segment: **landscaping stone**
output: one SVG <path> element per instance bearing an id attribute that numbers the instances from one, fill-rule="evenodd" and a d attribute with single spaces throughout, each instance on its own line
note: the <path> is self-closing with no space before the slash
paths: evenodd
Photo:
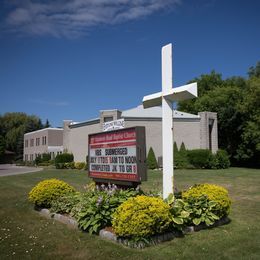
<path id="1" fill-rule="evenodd" d="M 100 229 L 99 236 L 101 237 L 109 240 L 116 241 L 117 241 L 117 236 L 113 233 L 104 229 L 102 229 L 101 231 Z"/>
<path id="2" fill-rule="evenodd" d="M 78 224 L 76 220 L 70 216 L 67 216 L 56 213 L 52 213 L 47 209 L 42 209 L 38 211 L 40 212 L 39 213 L 44 216 L 48 218 L 52 218 L 62 223 L 67 225 L 68 226 L 73 229 L 78 229 Z"/>
<path id="3" fill-rule="evenodd" d="M 51 215 L 49 210 L 47 209 L 40 209 L 39 212 L 40 214 L 49 218 L 51 218 Z"/>
<path id="4" fill-rule="evenodd" d="M 200 231 L 200 230 L 212 228 L 217 227 L 221 225 L 224 225 L 230 223 L 231 220 L 227 217 L 223 217 L 225 218 L 220 219 L 213 224 L 214 225 L 208 226 L 204 223 L 197 226 L 190 226 L 186 227 L 183 231 L 184 234 Z"/>
<path id="5" fill-rule="evenodd" d="M 205 224 L 201 224 L 197 226 L 189 226 L 184 229 L 183 234 L 180 232 L 170 232 L 156 235 L 152 236 L 149 240 L 145 241 L 141 241 L 135 242 L 131 240 L 125 238 L 117 237 L 116 234 L 105 229 L 100 230 L 99 235 L 101 237 L 121 244 L 133 248 L 142 249 L 148 246 L 155 245 L 167 241 L 174 239 L 174 238 L 183 236 L 185 234 L 199 231 L 203 229 L 207 229 L 227 224 L 231 221 L 227 216 L 215 222 L 212 226 L 208 226 Z M 63 215 L 56 213 L 52 213 L 47 209 L 40 209 L 39 212 L 42 216 L 44 216 L 48 218 L 52 218 L 60 222 L 65 224 L 71 228 L 78 229 L 78 225 L 77 221 L 73 218 L 69 216 Z"/>

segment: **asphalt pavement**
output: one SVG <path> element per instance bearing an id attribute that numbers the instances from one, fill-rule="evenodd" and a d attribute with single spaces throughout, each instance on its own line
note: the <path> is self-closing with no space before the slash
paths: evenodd
<path id="1" fill-rule="evenodd" d="M 17 175 L 22 174 L 36 172 L 42 171 L 44 169 L 35 167 L 18 166 L 11 164 L 0 164 L 0 177 L 7 176 Z"/>

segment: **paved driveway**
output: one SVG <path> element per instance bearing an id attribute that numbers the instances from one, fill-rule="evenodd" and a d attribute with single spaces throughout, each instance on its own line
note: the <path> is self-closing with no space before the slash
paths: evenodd
<path id="1" fill-rule="evenodd" d="M 18 166 L 10 164 L 0 164 L 0 177 L 4 176 L 8 176 L 22 174 L 33 172 L 37 172 L 43 170 L 42 168 L 28 167 L 22 166 Z"/>

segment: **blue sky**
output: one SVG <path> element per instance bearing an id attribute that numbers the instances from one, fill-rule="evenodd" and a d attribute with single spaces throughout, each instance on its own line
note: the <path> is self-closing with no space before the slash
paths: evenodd
<path id="1" fill-rule="evenodd" d="M 116 108 L 124 110 L 140 105 L 144 95 L 150 94 L 161 90 L 161 47 L 166 44 L 172 42 L 174 46 L 173 55 L 173 79 L 175 88 L 196 77 L 208 73 L 213 69 L 222 74 L 224 78 L 232 76 L 247 76 L 248 68 L 260 60 L 260 1 L 206 0 L 189 1 L 181 0 L 120 0 L 116 1 L 106 0 L 60 0 L 52 1 L 12 0 L 0 0 L 0 87 L 1 91 L 0 114 L 7 112 L 24 112 L 37 115 L 44 121 L 48 118 L 53 127 L 62 126 L 62 119 L 71 119 L 75 121 L 82 121 L 99 116 L 99 110 Z"/>

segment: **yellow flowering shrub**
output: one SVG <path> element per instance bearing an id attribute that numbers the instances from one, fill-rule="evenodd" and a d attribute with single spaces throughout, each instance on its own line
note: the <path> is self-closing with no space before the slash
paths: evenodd
<path id="1" fill-rule="evenodd" d="M 115 212 L 112 217 L 112 225 L 114 230 L 117 235 L 124 237 L 148 237 L 155 234 L 161 233 L 167 230 L 171 222 L 171 218 L 170 209 L 169 205 L 164 202 L 161 198 L 149 197 L 144 195 L 135 197 L 129 199 L 120 205 Z"/>
<path id="2" fill-rule="evenodd" d="M 56 199 L 63 196 L 64 195 L 73 192 L 75 192 L 74 188 L 65 182 L 57 179 L 48 179 L 38 183 L 29 193 L 29 201 L 34 202 L 35 206 L 48 208 L 51 206 L 51 202 Z"/>
<path id="3" fill-rule="evenodd" d="M 205 183 L 206 184 L 201 184 L 195 185 L 190 188 L 186 191 L 182 192 L 182 197 L 184 200 L 188 200 L 192 198 L 197 198 L 203 196 L 201 195 L 206 195 L 210 201 L 214 201 L 217 203 L 214 211 L 217 216 L 221 217 L 226 216 L 228 215 L 230 211 L 231 201 L 229 197 L 228 191 L 223 187 L 217 185 Z"/>
<path id="4" fill-rule="evenodd" d="M 84 162 L 76 162 L 74 163 L 75 169 L 81 170 L 85 168 L 86 167 L 86 163 Z"/>

